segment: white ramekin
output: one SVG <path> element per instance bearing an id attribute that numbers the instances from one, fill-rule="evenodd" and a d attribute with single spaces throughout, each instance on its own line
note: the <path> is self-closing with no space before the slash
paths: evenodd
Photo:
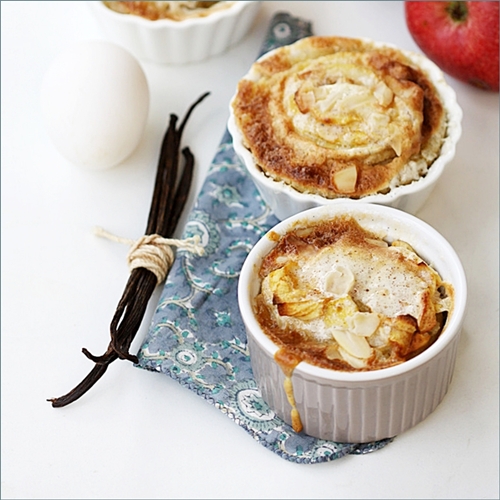
<path id="1" fill-rule="evenodd" d="M 108 8 L 100 1 L 89 1 L 88 4 L 104 32 L 109 39 L 123 46 L 139 59 L 166 64 L 184 64 L 198 62 L 219 54 L 238 42 L 248 33 L 260 7 L 260 1 L 238 1 L 226 9 L 216 11 L 205 17 L 194 18 L 178 21 L 163 19 L 152 21 L 136 15 L 129 15 L 116 12 Z"/>
<path id="2" fill-rule="evenodd" d="M 319 438 L 341 442 L 369 442 L 396 436 L 424 420 L 439 404 L 447 392 L 454 370 L 457 348 L 466 307 L 467 289 L 465 274 L 459 258 L 448 242 L 433 228 L 414 216 L 391 207 L 348 200 L 331 205 L 317 207 L 282 221 L 270 231 L 282 235 L 293 225 L 300 221 L 300 225 L 341 214 L 351 214 L 362 226 L 389 240 L 401 239 L 409 243 L 423 259 L 436 269 L 443 279 L 454 286 L 454 307 L 441 334 L 435 343 L 416 357 L 397 366 L 366 372 L 344 372 L 322 368 L 303 362 L 299 363 L 292 373 L 292 384 L 297 407 L 306 434 Z M 263 259 L 274 246 L 277 238 L 268 233 L 251 250 L 241 270 L 238 289 L 238 301 L 247 334 L 253 372 L 264 400 L 285 422 L 291 424 L 291 407 L 283 390 L 284 374 L 273 358 L 278 348 L 261 329 L 253 311 L 252 302 L 260 287 L 258 272 Z"/>
<path id="3" fill-rule="evenodd" d="M 414 214 L 422 207 L 434 188 L 444 169 L 455 156 L 456 145 L 462 133 L 461 123 L 463 112 L 457 101 L 456 93 L 446 82 L 442 71 L 431 61 L 423 55 L 400 49 L 390 44 L 366 40 L 378 46 L 396 48 L 426 72 L 437 89 L 442 98 L 449 117 L 448 127 L 446 137 L 442 146 L 440 156 L 433 162 L 425 176 L 416 181 L 394 188 L 388 194 L 375 194 L 364 197 L 361 201 L 385 205 L 400 209 L 409 213 Z M 256 163 L 255 159 L 252 154 L 243 144 L 243 136 L 236 123 L 232 105 L 235 96 L 231 99 L 228 129 L 232 137 L 234 150 L 246 168 L 265 202 L 269 205 L 278 219 L 282 220 L 301 211 L 318 206 L 334 204 L 343 201 L 347 198 L 328 199 L 319 195 L 300 192 L 284 182 L 276 181 L 265 174 Z M 253 79 L 252 68 L 242 79 Z M 271 55 L 276 51 L 272 51 L 262 56 L 261 60 Z"/>

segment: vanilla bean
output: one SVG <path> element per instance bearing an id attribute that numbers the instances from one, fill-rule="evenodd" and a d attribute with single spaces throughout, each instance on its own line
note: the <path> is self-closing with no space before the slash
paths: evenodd
<path id="1" fill-rule="evenodd" d="M 141 267 L 132 270 L 110 325 L 111 340 L 105 353 L 100 356 L 93 355 L 84 347 L 81 352 L 96 364 L 87 376 L 73 389 L 64 396 L 49 399 L 53 407 L 63 407 L 77 400 L 92 388 L 105 373 L 109 365 L 117 359 L 124 359 L 135 363 L 139 362 L 137 356 L 130 354 L 129 349 L 142 322 L 150 298 L 157 284 L 157 278 L 153 272 Z M 188 147 L 184 148 L 182 152 L 185 164 L 180 179 L 177 180 L 180 156 L 179 152 L 182 134 L 188 119 L 194 109 L 209 93 L 207 92 L 191 105 L 178 129 L 177 126 L 178 116 L 171 114 L 168 127 L 162 142 L 150 210 L 145 234 L 157 234 L 166 238 L 172 237 L 187 200 L 193 176 L 194 158 Z"/>
<path id="2" fill-rule="evenodd" d="M 167 212 L 169 200 L 171 193 L 175 186 L 176 175 L 178 160 L 177 142 L 176 137 L 177 133 L 176 129 L 177 119 L 177 115 L 171 115 L 164 142 L 165 153 L 160 155 L 157 180 L 154 191 L 151 209 L 145 234 L 160 234 L 163 218 L 168 218 L 170 214 Z"/>
<path id="3" fill-rule="evenodd" d="M 58 398 L 54 398 L 47 400 L 53 404 L 51 405 L 55 408 L 63 407 L 75 401 L 91 389 L 99 379 L 103 376 L 111 362 L 117 359 L 116 353 L 114 359 L 110 359 L 109 364 L 96 364 L 88 375 L 77 386 L 64 396 Z"/>
<path id="4" fill-rule="evenodd" d="M 172 212 L 167 229 L 167 234 L 173 234 L 177 225 L 183 209 L 186 203 L 192 181 L 194 166 L 194 157 L 190 150 L 186 147 L 182 152 L 185 163 L 184 168 L 174 199 L 172 210 Z"/>

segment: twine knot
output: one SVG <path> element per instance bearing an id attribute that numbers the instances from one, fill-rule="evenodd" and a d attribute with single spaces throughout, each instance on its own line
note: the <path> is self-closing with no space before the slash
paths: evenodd
<path id="1" fill-rule="evenodd" d="M 200 256 L 204 254 L 204 249 L 200 242 L 200 237 L 196 235 L 192 237 L 184 239 L 177 239 L 165 238 L 157 234 L 145 235 L 136 240 L 119 237 L 108 232 L 102 228 L 98 227 L 94 231 L 96 235 L 121 243 L 130 245 L 131 247 L 127 255 L 127 261 L 130 271 L 137 268 L 144 268 L 150 271 L 156 276 L 158 284 L 162 282 L 166 277 L 175 259 L 175 255 L 171 247 L 176 247 L 194 254 Z"/>

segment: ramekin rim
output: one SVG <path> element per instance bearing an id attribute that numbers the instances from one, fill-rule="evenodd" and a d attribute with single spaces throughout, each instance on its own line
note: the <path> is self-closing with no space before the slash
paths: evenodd
<path id="1" fill-rule="evenodd" d="M 110 17 L 123 21 L 124 23 L 133 24 L 146 27 L 153 30 L 160 29 L 167 27 L 178 31 L 198 25 L 205 25 L 216 22 L 220 19 L 236 16 L 249 4 L 259 3 L 257 0 L 240 0 L 236 1 L 225 9 L 212 12 L 210 15 L 186 19 L 180 21 L 176 21 L 169 19 L 150 20 L 141 16 L 124 14 L 114 11 L 105 6 L 102 0 L 90 0 L 87 2 L 92 8 L 103 12 L 107 12 Z"/>

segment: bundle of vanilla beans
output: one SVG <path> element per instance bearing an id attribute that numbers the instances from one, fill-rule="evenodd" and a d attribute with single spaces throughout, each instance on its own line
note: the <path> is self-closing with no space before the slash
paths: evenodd
<path id="1" fill-rule="evenodd" d="M 155 183 L 145 235 L 155 234 L 166 238 L 172 237 L 188 197 L 193 175 L 194 157 L 188 147 L 183 148 L 184 168 L 179 176 L 179 170 L 181 137 L 188 119 L 194 109 L 210 93 L 206 92 L 192 104 L 178 128 L 177 125 L 178 117 L 171 113 L 168 128 L 162 142 Z M 148 303 L 157 284 L 157 278 L 154 273 L 143 267 L 132 269 L 124 291 L 111 322 L 110 329 L 111 340 L 105 353 L 100 356 L 93 355 L 83 347 L 82 352 L 96 364 L 88 375 L 77 386 L 64 396 L 49 399 L 53 407 L 63 407 L 75 401 L 85 394 L 104 374 L 110 364 L 118 358 L 138 363 L 137 356 L 130 354 L 129 349 L 142 322 Z"/>

